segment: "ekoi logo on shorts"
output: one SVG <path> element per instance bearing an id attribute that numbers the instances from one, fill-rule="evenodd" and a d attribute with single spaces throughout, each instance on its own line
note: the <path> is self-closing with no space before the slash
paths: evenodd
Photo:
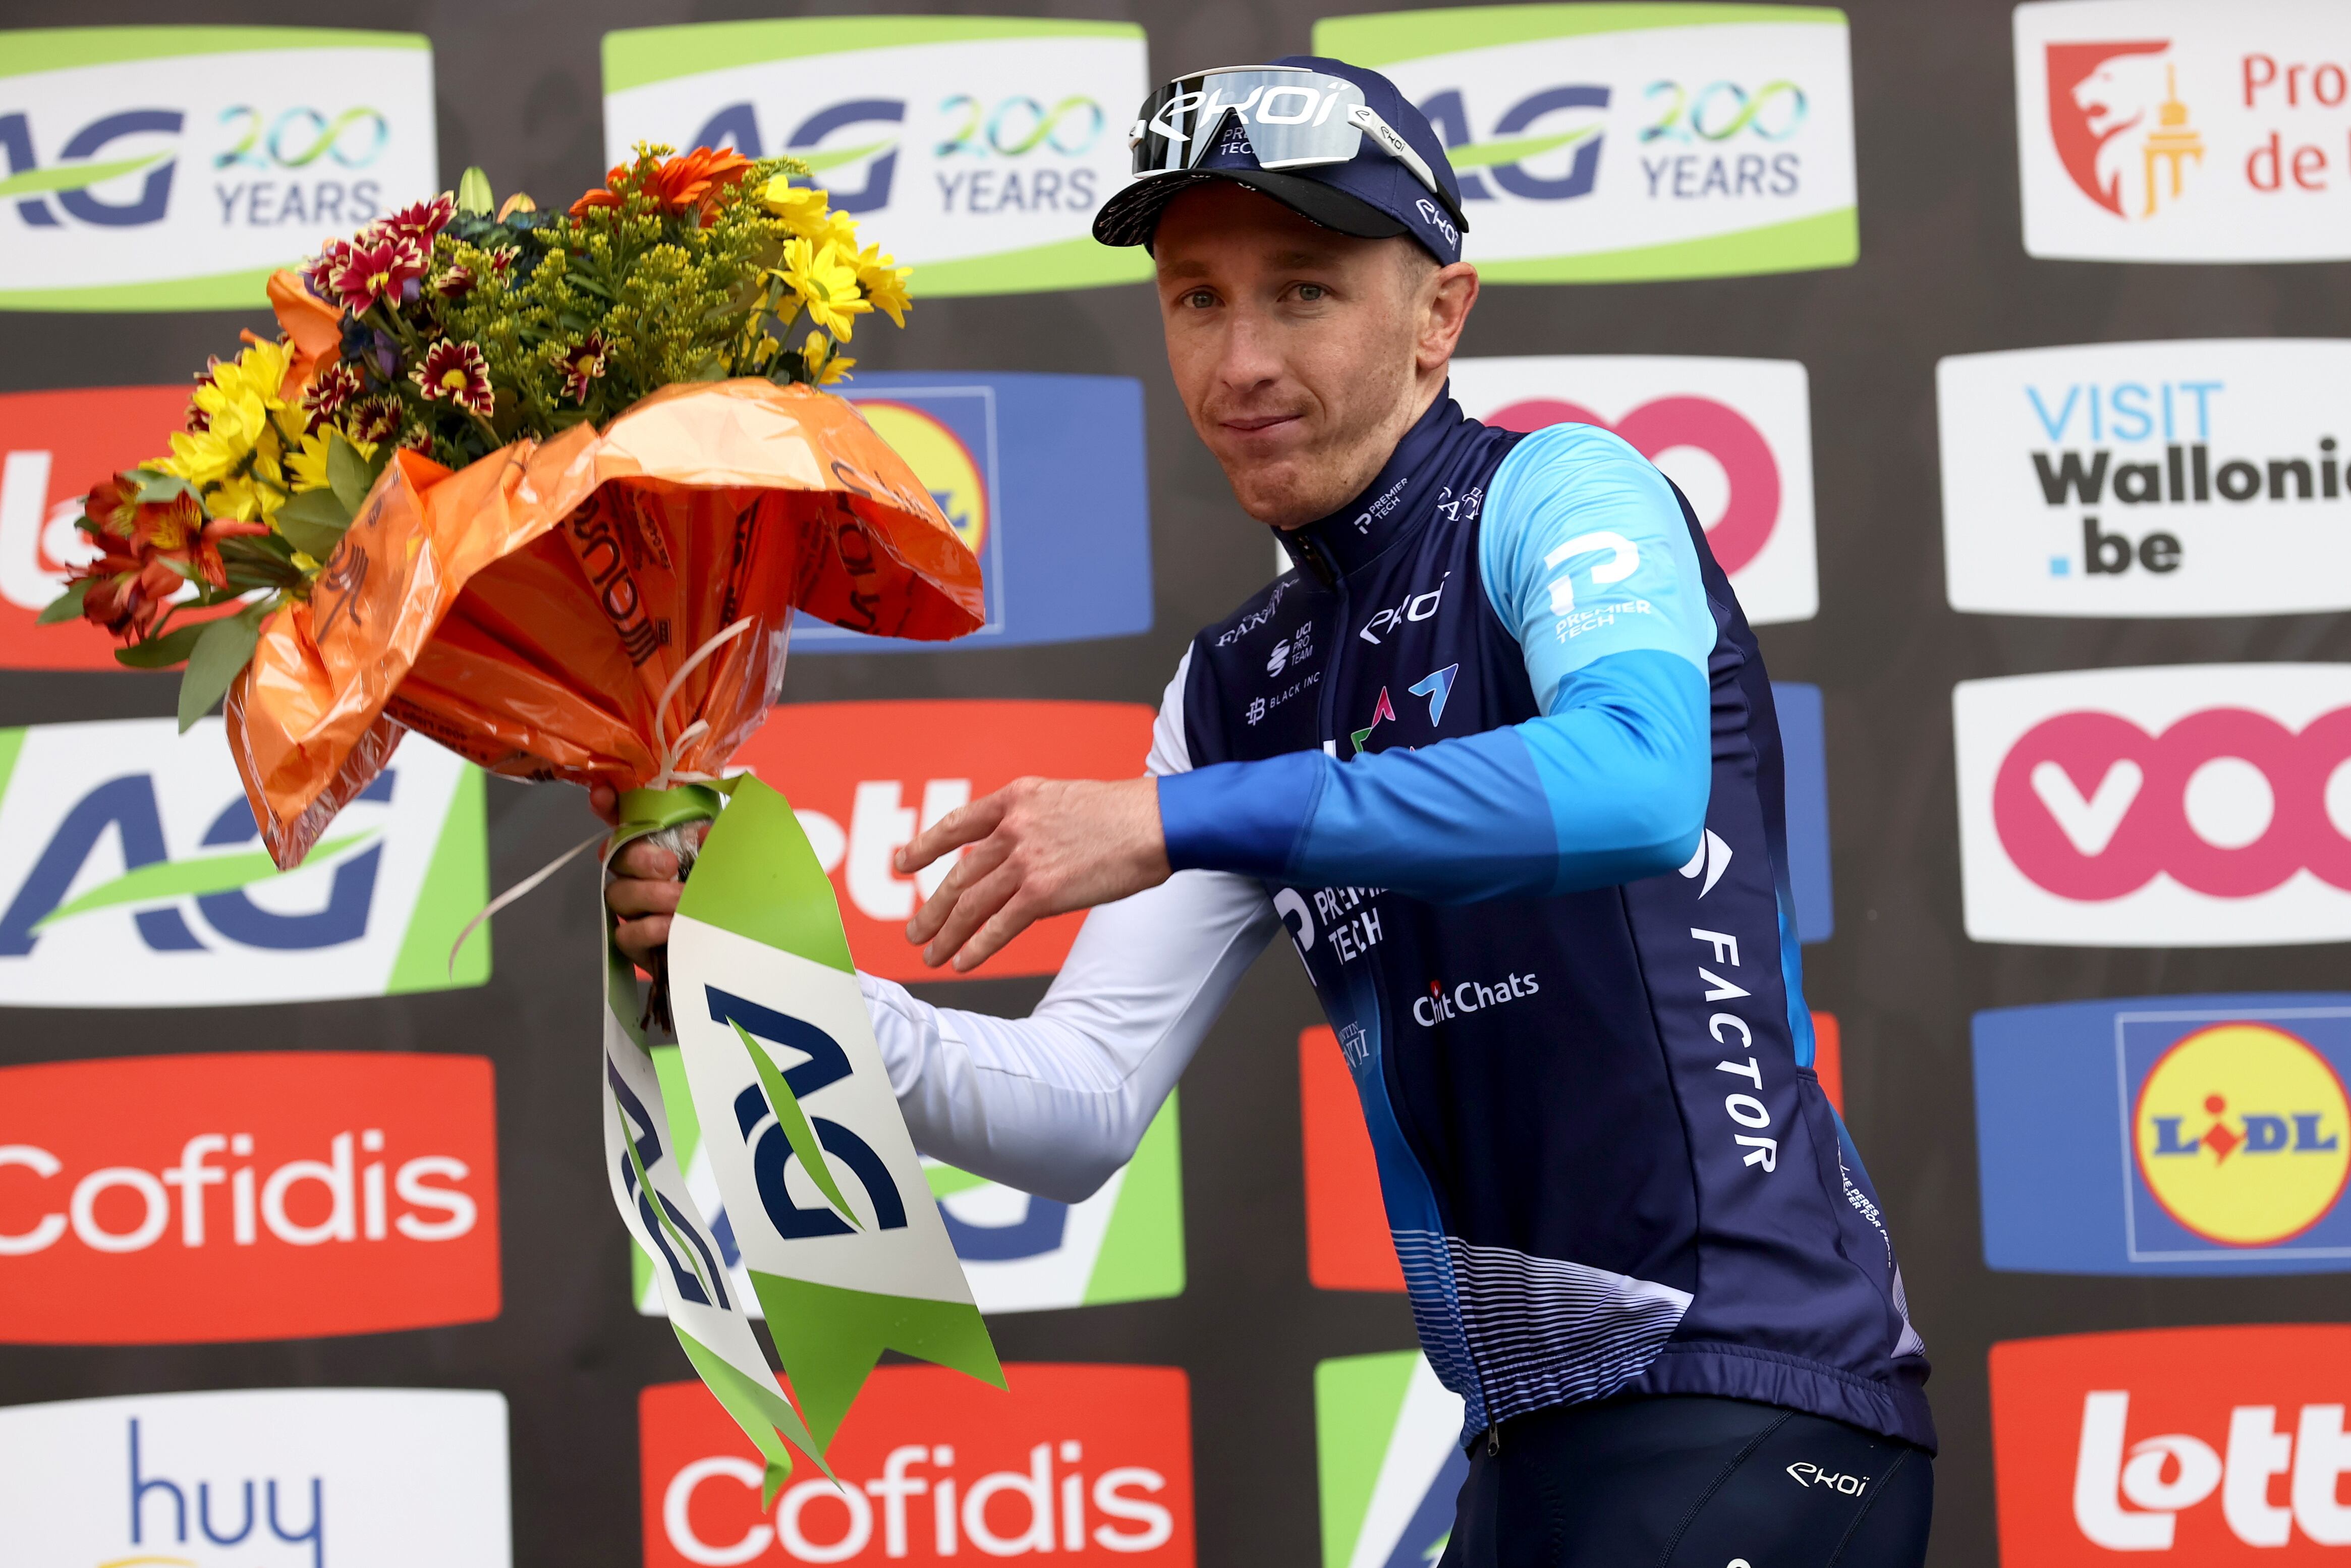
<path id="1" fill-rule="evenodd" d="M 381 1332 L 492 1319 L 500 1304 L 493 1067 L 482 1056 L 274 1051 L 96 1060 L 0 1068 L 0 1343 L 131 1344 L 236 1341 Z"/>
<path id="2" fill-rule="evenodd" d="M 827 1453 L 840 1486 L 804 1465 L 768 1509 L 761 1508 L 762 1461 L 723 1409 L 697 1382 L 654 1385 L 639 1398 L 646 1568 L 885 1563 L 1056 1553 L 1081 1563 L 1131 1563 L 1187 1568 L 1195 1562 L 1187 1377 L 1175 1367 L 1008 1364 L 1008 1395 L 943 1368 L 908 1365 L 877 1369 Z"/>

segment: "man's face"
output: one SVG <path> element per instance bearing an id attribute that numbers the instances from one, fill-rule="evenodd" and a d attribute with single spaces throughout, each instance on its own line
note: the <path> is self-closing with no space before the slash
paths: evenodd
<path id="1" fill-rule="evenodd" d="M 1342 506 L 1369 483 L 1421 407 L 1431 319 L 1442 274 L 1407 237 L 1367 241 L 1325 229 L 1266 196 L 1231 182 L 1215 181 L 1188 191 L 1170 204 L 1155 229 L 1154 250 L 1170 365 L 1177 389 L 1198 434 L 1222 465 L 1242 507 L 1258 519 L 1283 528 L 1301 526 Z M 1463 302 L 1434 362 L 1439 373 L 1467 307 Z"/>

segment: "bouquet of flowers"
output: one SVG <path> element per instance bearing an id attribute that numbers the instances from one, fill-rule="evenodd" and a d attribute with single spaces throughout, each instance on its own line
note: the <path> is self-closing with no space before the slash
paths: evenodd
<path id="1" fill-rule="evenodd" d="M 904 325 L 909 270 L 867 245 L 797 161 L 646 146 L 561 214 L 494 197 L 485 176 L 380 220 L 269 284 L 281 333 L 206 370 L 170 454 L 97 486 L 79 525 L 93 550 L 44 620 L 86 617 L 118 635 L 126 665 L 185 668 L 179 701 L 183 729 L 225 697 L 228 738 L 266 846 L 281 868 L 298 864 L 339 810 L 373 780 L 410 729 L 508 777 L 613 785 L 622 822 L 607 845 L 714 819 L 673 931 L 665 975 L 695 1115 L 743 1135 L 715 1140 L 714 1161 L 734 1235 L 800 1405 L 779 1391 L 678 1167 L 631 966 L 605 942 L 604 1131 L 611 1197 L 662 1281 L 674 1328 L 702 1376 L 768 1458 L 771 1490 L 790 1469 L 782 1437 L 817 1458 L 885 1347 L 1002 1379 L 874 1048 L 830 886 L 780 794 L 721 768 L 773 701 L 795 610 L 869 632 L 934 640 L 962 635 L 984 622 L 978 567 L 913 472 L 829 386 L 845 375 L 856 320 L 877 311 Z"/>

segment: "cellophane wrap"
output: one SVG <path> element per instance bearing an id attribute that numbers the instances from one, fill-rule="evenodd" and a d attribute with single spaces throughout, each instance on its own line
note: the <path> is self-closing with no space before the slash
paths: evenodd
<path id="1" fill-rule="evenodd" d="M 642 400 L 600 433 L 583 424 L 548 441 L 520 440 L 455 473 L 404 451 L 381 474 L 310 596 L 273 614 L 226 704 L 229 740 L 268 851 L 281 868 L 298 864 L 337 811 L 382 769 L 403 731 L 414 729 L 495 773 L 629 789 L 655 780 L 663 739 L 707 725 L 666 759 L 674 773 L 714 774 L 762 719 L 779 681 L 793 609 L 862 632 L 919 640 L 952 639 L 984 623 L 979 567 L 913 472 L 843 399 L 806 387 L 746 380 L 672 386 Z M 755 623 L 692 670 L 662 716 L 653 711 L 671 678 L 708 639 L 747 616 Z"/>

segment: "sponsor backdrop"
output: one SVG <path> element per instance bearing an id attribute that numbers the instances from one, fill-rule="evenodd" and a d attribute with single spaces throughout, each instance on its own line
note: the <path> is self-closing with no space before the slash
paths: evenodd
<path id="1" fill-rule="evenodd" d="M 1131 1164 L 1085 1202 L 1053 1202 L 933 1165 L 929 1185 L 1008 1364 L 1008 1395 L 921 1366 L 885 1366 L 835 1448 L 845 1492 L 801 1475 L 763 1511 L 751 1454 L 689 1374 L 602 1199 L 594 1065 L 595 874 L 575 864 L 449 956 L 469 915 L 592 829 L 577 793 L 487 779 L 414 741 L 301 873 L 269 876 L 212 722 L 177 736 L 171 680 L 120 672 L 93 636 L 31 626 L 75 555 L 74 497 L 177 423 L 190 370 L 256 328 L 264 271 L 476 163 L 547 204 L 568 201 L 639 137 L 798 153 L 916 276 L 910 328 L 862 343 L 854 396 L 987 564 L 987 628 L 957 646 L 904 650 L 802 627 L 779 708 L 744 758 L 790 797 L 835 885 L 858 960 L 943 1004 L 1017 1015 L 1045 995 L 1073 925 L 1049 922 L 972 979 L 925 978 L 894 933 L 925 886 L 890 873 L 889 852 L 942 812 L 1020 774 L 1125 775 L 1187 637 L 1262 585 L 1269 554 L 1171 395 L 1145 258 L 1085 240 L 1154 73 L 1321 49 L 1387 69 L 1454 148 L 1485 292 L 1455 382 L 1469 412 L 1522 430 L 1571 419 L 1611 427 L 1682 484 L 1761 631 L 1789 754 L 1791 879 L 1823 1062 L 1898 1236 L 1944 1442 L 1935 1564 L 2351 1561 L 2343 1272 L 2351 1263 L 2351 1009 L 2339 959 L 2351 933 L 2351 23 L 2339 1 L 1525 5 L 1357 13 L 1332 0 L 1074 0 L 1049 6 L 905 0 L 538 0 L 319 14 L 274 0 L 0 0 L 0 1538 L 58 1563 L 783 1565 L 1040 1555 L 1249 1568 L 1426 1568 L 1459 1474 L 1456 1406 L 1418 1357 L 1353 1097 L 1286 943 L 1269 949 Z"/>

